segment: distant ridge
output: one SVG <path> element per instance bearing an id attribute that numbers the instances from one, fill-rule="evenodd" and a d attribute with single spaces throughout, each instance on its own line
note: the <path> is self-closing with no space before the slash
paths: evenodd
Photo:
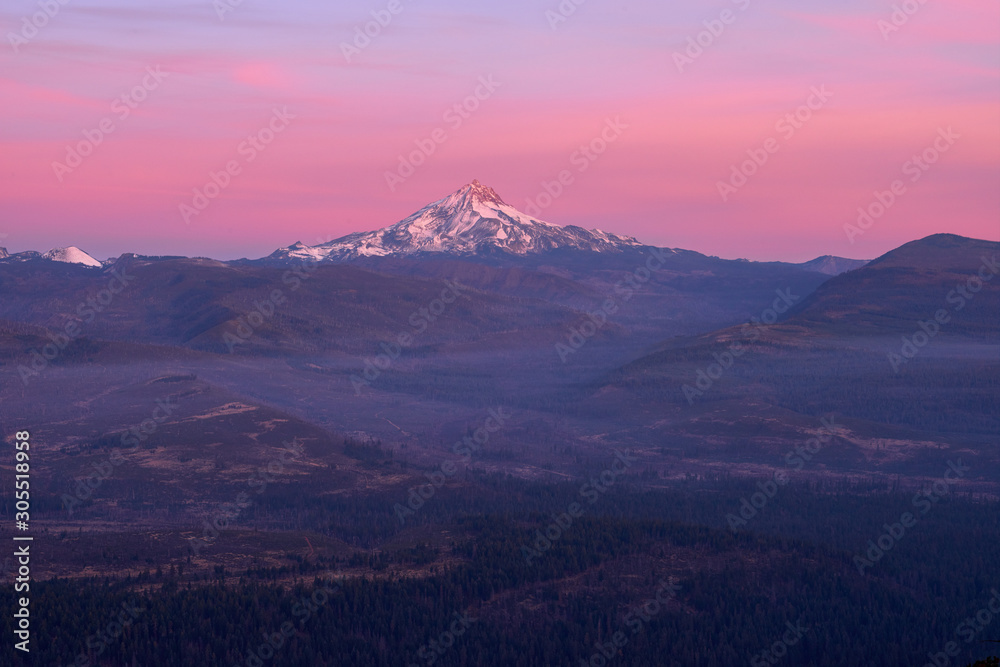
<path id="1" fill-rule="evenodd" d="M 814 271 L 828 275 L 835 276 L 866 266 L 871 260 L 859 260 L 843 258 L 830 255 L 825 255 L 812 260 L 797 265 L 804 269 Z"/>
<path id="2" fill-rule="evenodd" d="M 104 264 L 87 253 L 74 246 L 69 246 L 62 248 L 55 248 L 43 254 L 36 251 L 25 251 L 12 254 L 8 252 L 6 248 L 0 248 L 0 261 L 9 262 L 25 262 L 35 260 L 44 260 L 62 263 L 73 264 L 94 268 L 101 268 Z"/>
<path id="3" fill-rule="evenodd" d="M 42 258 L 64 263 L 79 264 L 91 267 L 101 267 L 102 263 L 85 252 L 74 246 L 54 249 L 42 254 Z"/>

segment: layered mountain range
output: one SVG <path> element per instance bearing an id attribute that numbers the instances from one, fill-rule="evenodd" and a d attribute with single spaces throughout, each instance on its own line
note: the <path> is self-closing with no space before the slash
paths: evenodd
<path id="1" fill-rule="evenodd" d="M 106 264 L 96 259 L 84 251 L 74 246 L 56 248 L 44 253 L 40 253 L 36 251 L 25 251 L 13 254 L 8 253 L 7 249 L 0 247 L 0 261 L 17 262 L 36 260 L 45 260 L 63 263 L 79 265 L 94 268 L 100 268 Z"/>
<path id="2" fill-rule="evenodd" d="M 982 549 L 995 543 L 996 512 L 986 501 L 1000 494 L 999 243 L 940 234 L 908 243 L 866 264 L 825 256 L 804 265 L 723 259 L 576 228 L 560 228 L 519 214 L 488 189 L 472 184 L 393 227 L 251 261 L 125 255 L 101 267 L 74 248 L 0 258 L 0 423 L 32 433 L 31 494 L 47 531 L 32 573 L 72 581 L 89 572 L 109 591 L 123 578 L 198 602 L 190 617 L 201 618 L 209 581 L 260 576 L 289 587 L 271 600 L 285 600 L 315 554 L 322 568 L 347 567 L 356 581 L 431 579 L 412 590 L 437 607 L 440 576 L 453 576 L 481 587 L 500 620 L 518 612 L 537 628 L 539 603 L 561 610 L 579 581 L 608 582 L 608 595 L 584 591 L 598 630 L 626 580 L 633 600 L 647 599 L 653 562 L 670 563 L 701 595 L 709 581 L 720 594 L 693 608 L 700 618 L 719 618 L 700 645 L 732 630 L 734 580 L 752 591 L 741 605 L 755 624 L 749 647 L 758 645 L 760 599 L 787 599 L 802 587 L 765 589 L 793 569 L 825 591 L 852 586 L 893 609 L 917 609 L 940 592 L 940 571 L 969 571 L 968 598 L 995 568 Z M 914 493 L 935 488 L 952 463 L 962 474 L 938 505 L 866 579 L 852 572 L 852 555 L 913 507 Z M 605 491 L 535 565 L 525 566 L 522 547 L 598 482 Z M 808 589 L 796 602 L 807 617 L 848 637 L 837 623 L 857 611 L 857 628 L 868 628 L 879 607 L 847 601 L 824 617 Z M 556 576 L 562 588 L 541 588 L 536 575 L 558 558 L 591 563 L 583 576 Z M 925 580 L 929 593 L 893 598 L 904 586 L 886 575 Z M 618 452 L 627 456 L 628 470 L 609 487 L 602 481 Z M 618 545 L 630 542 L 609 561 L 594 561 L 594 544 Z M 234 600 L 244 616 L 262 589 Z M 638 525 L 657 532 L 637 552 Z M 924 574 L 915 576 L 906 554 L 925 559 Z M 277 628 L 288 615 L 287 606 L 259 631 Z M 649 521 L 678 523 L 666 534 Z M 732 664 L 732 650 L 715 663 Z M 510 522 L 496 529 L 489 516 Z"/>
<path id="3" fill-rule="evenodd" d="M 660 446 L 687 454 L 669 460 L 681 468 L 717 470 L 744 459 L 767 463 L 828 409 L 837 410 L 853 442 L 830 459 L 831 470 L 911 472 L 936 462 L 935 448 L 964 448 L 992 467 L 1000 457 L 986 448 L 984 438 L 1000 425 L 992 379 L 997 373 L 997 327 L 1000 280 L 980 278 L 984 286 L 960 300 L 950 294 L 972 276 L 991 275 L 997 243 L 941 234 L 909 243 L 869 263 L 827 256 L 802 264 L 721 259 L 686 250 L 657 248 L 603 231 L 553 225 L 520 213 L 489 188 L 475 181 L 392 226 L 311 247 L 298 243 L 259 260 L 222 261 L 127 254 L 104 265 L 76 248 L 0 258 L 0 368 L 15 380 L 0 395 L 8 409 L 31 413 L 33 401 L 68 392 L 65 407 L 50 405 L 53 436 L 73 443 L 96 436 L 81 422 L 72 387 L 102 385 L 101 396 L 126 396 L 157 376 L 197 376 L 221 396 L 237 396 L 329 431 L 412 445 L 414 457 L 430 456 L 426 439 L 411 435 L 440 422 L 449 437 L 475 419 L 484 406 L 505 405 L 518 412 L 506 455 L 528 476 L 539 466 L 564 470 L 611 447 L 645 447 L 652 462 Z M 122 408 L 122 423 L 142 422 L 142 412 Z M 539 437 L 561 454 L 538 449 Z M 740 422 L 740 438 L 724 435 Z M 943 308 L 942 322 L 928 325 Z"/>
<path id="4" fill-rule="evenodd" d="M 305 261 L 341 262 L 365 262 L 381 258 L 468 258 L 522 260 L 558 252 L 594 253 L 616 255 L 651 248 L 633 237 L 616 235 L 599 229 L 589 230 L 573 225 L 560 226 L 529 216 L 506 203 L 494 189 L 475 180 L 451 194 L 430 204 L 397 223 L 375 231 L 353 233 L 323 244 L 311 246 L 298 242 L 280 249 L 259 260 L 242 260 L 271 264 L 293 264 Z M 0 263 L 41 259 L 92 267 L 107 266 L 115 260 L 99 261 L 81 249 L 72 246 L 44 252 L 27 251 L 10 255 L 0 247 Z M 833 276 L 863 266 L 867 261 L 841 258 L 828 255 L 797 265 L 806 270 Z M 664 252 L 702 256 L 690 251 L 663 248 Z"/>

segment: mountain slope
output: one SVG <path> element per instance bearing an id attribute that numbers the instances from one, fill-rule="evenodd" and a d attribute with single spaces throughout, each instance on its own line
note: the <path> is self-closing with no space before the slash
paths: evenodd
<path id="1" fill-rule="evenodd" d="M 817 429 L 820 417 L 833 414 L 851 445 L 824 452 L 822 466 L 900 472 L 921 470 L 931 475 L 950 447 L 975 461 L 995 461 L 995 435 L 1000 429 L 1000 408 L 996 382 L 1000 368 L 1000 279 L 995 272 L 999 243 L 941 234 L 906 244 L 863 267 L 828 280 L 774 324 L 750 323 L 695 336 L 665 340 L 656 350 L 633 361 L 595 385 L 583 408 L 593 414 L 603 410 L 614 414 L 632 437 L 652 431 L 677 442 L 700 443 L 706 433 L 736 432 L 755 435 L 742 444 L 713 452 L 719 458 L 765 455 L 777 461 L 788 448 L 784 433 Z M 931 324 L 941 312 L 940 324 Z"/>
<path id="2" fill-rule="evenodd" d="M 860 268 L 868 264 L 870 260 L 858 260 L 839 257 L 828 255 L 824 255 L 813 260 L 798 264 L 798 266 L 804 269 L 814 271 L 828 275 L 835 276 L 856 269 Z"/>
<path id="3" fill-rule="evenodd" d="M 102 263 L 85 252 L 74 246 L 53 249 L 41 255 L 45 259 L 64 263 L 79 264 L 91 267 L 101 267 Z"/>
<path id="4" fill-rule="evenodd" d="M 0 302 L 0 318 L 61 330 L 75 321 L 86 335 L 107 340 L 178 346 L 223 353 L 254 354 L 299 353 L 324 351 L 377 352 L 379 341 L 395 340 L 401 332 L 428 329 L 427 336 L 417 336 L 421 344 L 467 341 L 507 336 L 512 322 L 518 323 L 522 344 L 536 336 L 546 341 L 557 337 L 576 320 L 576 311 L 549 303 L 480 292 L 460 282 L 418 277 L 386 276 L 353 266 L 326 264 L 298 273 L 273 267 L 234 266 L 212 260 L 123 257 L 114 266 L 126 285 L 105 304 L 96 298 L 109 284 L 109 274 L 57 262 L 11 263 L 0 268 L 0 286 L 6 294 Z M 248 321 L 254 321 L 247 344 L 228 345 L 226 337 Z M 442 313 L 420 315 L 444 293 L 452 304 Z M 432 326 L 439 319 L 448 324 Z"/>
<path id="5" fill-rule="evenodd" d="M 751 326 L 742 324 L 692 337 L 664 341 L 657 350 L 629 365 L 634 369 L 646 369 L 669 363 L 676 358 L 704 357 L 710 361 L 712 351 L 752 339 L 750 347 L 758 351 L 774 348 L 801 349 L 810 346 L 860 345 L 863 340 L 898 340 L 898 334 L 911 334 L 919 328 L 919 322 L 933 319 L 938 310 L 947 310 L 953 316 L 942 328 L 950 337 L 959 334 L 979 339 L 983 343 L 996 345 L 1000 308 L 1000 277 L 990 273 L 1000 251 L 1000 243 L 967 238 L 946 234 L 939 234 L 906 244 L 871 262 L 865 267 L 831 278 L 790 309 L 780 322 L 764 326 L 759 320 Z M 970 280 L 981 275 L 989 277 L 975 294 L 965 291 L 968 297 L 960 296 Z"/>
<path id="6" fill-rule="evenodd" d="M 93 268 L 99 268 L 103 266 L 101 262 L 85 252 L 74 246 L 51 249 L 45 254 L 30 250 L 11 254 L 4 248 L 0 248 L 0 262 L 9 263 L 29 262 L 37 260 L 44 260 Z"/>
<path id="7" fill-rule="evenodd" d="M 949 234 L 936 234 L 904 245 L 874 260 L 863 268 L 834 277 L 818 288 L 815 293 L 791 311 L 785 325 L 803 327 L 814 332 L 874 335 L 894 333 L 912 333 L 919 321 L 932 318 L 939 309 L 955 312 L 947 327 L 949 332 L 989 337 L 996 335 L 1000 294 L 1000 277 L 996 276 L 995 259 L 1000 252 L 1000 243 L 961 237 Z M 966 285 L 970 281 L 984 285 L 974 293 Z M 991 278 L 984 282 L 980 275 Z"/>
<path id="8" fill-rule="evenodd" d="M 494 190 L 475 180 L 451 195 L 427 206 L 395 225 L 376 231 L 354 233 L 313 248 L 300 243 L 278 250 L 266 259 L 320 259 L 341 260 L 365 257 L 402 256 L 420 253 L 444 253 L 467 255 L 500 251 L 517 255 L 531 254 L 562 248 L 607 252 L 642 246 L 636 239 L 573 226 L 562 227 L 533 218 L 506 204 Z"/>

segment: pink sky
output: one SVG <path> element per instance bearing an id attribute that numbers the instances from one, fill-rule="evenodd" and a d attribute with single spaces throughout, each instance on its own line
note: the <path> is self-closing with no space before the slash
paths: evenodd
<path id="1" fill-rule="evenodd" d="M 651 2 L 607 3 L 591 0 L 553 29 L 545 13 L 559 4 L 516 2 L 483 10 L 455 2 L 407 2 L 370 45 L 347 62 L 339 46 L 388 1 L 347 7 L 303 0 L 289 5 L 247 0 L 220 20 L 210 3 L 70 2 L 15 51 L 10 38 L 39 6 L 18 0 L 6 3 L 0 17 L 6 44 L 0 48 L 0 172 L 0 244 L 14 251 L 76 245 L 101 258 L 127 252 L 257 258 L 298 240 L 313 243 L 389 225 L 477 177 L 521 209 L 565 168 L 575 180 L 540 216 L 553 223 L 598 227 L 650 243 L 736 258 L 799 261 L 826 254 L 868 259 L 915 238 L 942 231 L 1000 241 L 1000 5 L 988 0 L 928 1 L 885 39 L 877 21 L 890 19 L 893 3 L 826 2 L 715 2 L 677 8 Z M 843 227 L 898 178 L 907 190 L 876 223 L 851 243 Z M 389 190 L 384 175 L 439 127 L 447 137 L 406 181 Z M 780 148 L 725 202 L 717 184 L 771 137 Z M 240 172 L 202 212 L 186 223 L 179 208 L 232 160 Z M 681 73 L 673 55 L 726 9 L 733 20 Z M 58 178 L 52 165 L 105 121 L 115 127 L 78 167 Z M 908 160 L 932 146 L 941 127 L 960 136 L 915 183 L 903 171 Z M 295 116 L 250 163 L 240 143 L 267 126 L 276 107 Z M 600 135 L 609 118 L 628 126 L 584 172 L 573 153 Z M 823 85 L 832 95 L 789 137 L 775 126 Z M 482 76 L 499 83 L 460 124 L 444 112 L 475 92 Z M 126 117 L 112 102 L 144 81 L 152 88 Z M 168 75 L 158 82 L 146 73 L 156 67 Z"/>

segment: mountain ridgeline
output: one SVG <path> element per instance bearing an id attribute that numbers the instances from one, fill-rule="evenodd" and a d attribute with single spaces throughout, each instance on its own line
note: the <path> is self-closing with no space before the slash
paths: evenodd
<path id="1" fill-rule="evenodd" d="M 940 234 L 909 243 L 869 262 L 826 256 L 801 264 L 720 259 L 689 250 L 648 246 L 631 237 L 540 221 L 507 205 L 496 192 L 476 181 L 391 226 L 313 246 L 296 243 L 262 258 L 231 261 L 128 254 L 100 261 L 74 247 L 0 255 L 0 421 L 32 431 L 32 505 L 45 532 L 34 568 L 39 630 L 54 639 L 42 652 L 54 664 L 253 664 L 262 637 L 295 623 L 270 664 L 360 665 L 435 664 L 597 664 L 595 654 L 622 665 L 772 664 L 780 660 L 812 667 L 922 665 L 950 642 L 955 626 L 991 600 L 988 590 L 1000 565 L 1000 448 L 999 243 Z M 85 642 L 122 603 L 146 610 L 120 639 L 89 650 Z M 472 619 L 448 652 L 435 642 L 457 619 Z M 962 645 L 961 665 L 987 654 Z M 779 644 L 790 624 L 801 630 L 794 643 Z M 13 627 L 7 600 L 0 600 L 6 633 Z M 85 600 L 85 613 L 68 612 L 70 599 Z M 920 521 L 899 534 L 906 511 Z M 660 593 L 657 613 L 640 611 Z"/>

